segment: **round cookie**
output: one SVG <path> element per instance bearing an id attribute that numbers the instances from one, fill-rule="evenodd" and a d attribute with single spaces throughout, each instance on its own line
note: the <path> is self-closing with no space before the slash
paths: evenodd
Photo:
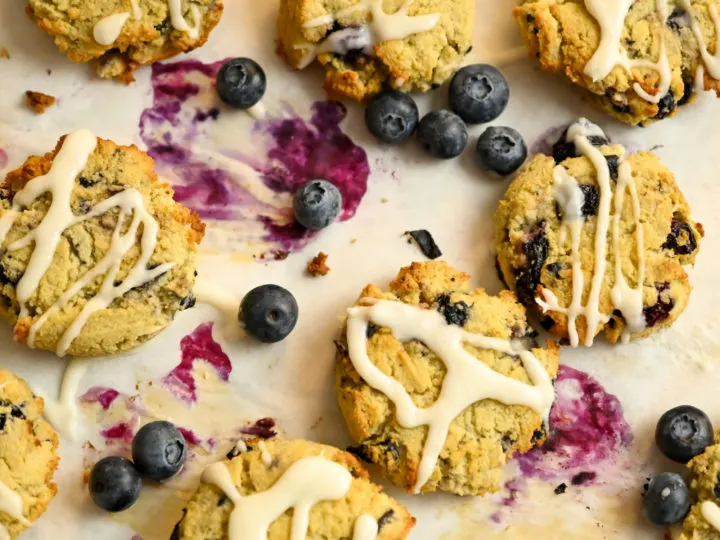
<path id="1" fill-rule="evenodd" d="M 0 512 L 0 535 L 6 531 L 10 538 L 16 538 L 45 512 L 48 505 L 57 492 L 57 488 L 52 479 L 58 464 L 58 436 L 42 417 L 44 406 L 43 400 L 33 394 L 25 382 L 6 370 L 0 369 L 0 482 L 3 486 L 3 498 L 4 508 L 16 508 L 23 513 L 12 515 L 6 511 Z"/>
<path id="2" fill-rule="evenodd" d="M 126 83 L 134 81 L 133 71 L 142 65 L 150 64 L 202 46 L 219 21 L 223 11 L 223 0 L 90 0 L 78 3 L 59 0 L 28 0 L 27 12 L 40 28 L 51 35 L 59 49 L 73 62 L 92 62 L 99 76 L 103 78 L 114 78 Z"/>
<path id="3" fill-rule="evenodd" d="M 679 540 L 720 540 L 720 529 L 710 523 L 707 516 L 713 514 L 720 515 L 720 496 L 720 444 L 716 444 L 707 448 L 704 453 L 691 460 L 688 465 L 694 475 L 690 485 L 691 496 L 693 503 L 690 512 L 683 522 L 683 534 Z M 714 513 L 712 505 L 717 506 Z M 716 433 L 716 443 L 718 440 L 718 433 Z"/>
<path id="4" fill-rule="evenodd" d="M 85 129 L 62 137 L 55 150 L 43 156 L 32 156 L 18 169 L 9 173 L 0 192 L 0 314 L 14 326 L 16 341 L 38 348 L 76 356 L 98 356 L 116 353 L 142 344 L 167 326 L 177 311 L 192 306 L 197 245 L 203 236 L 204 225 L 195 214 L 174 201 L 172 189 L 159 181 L 151 158 L 134 146 L 119 146 L 110 141 L 99 139 Z"/>
<path id="5" fill-rule="evenodd" d="M 517 452 L 522 453 L 542 444 L 546 437 L 544 421 L 554 398 L 552 384 L 558 369 L 558 344 L 550 340 L 543 350 L 535 341 L 536 332 L 528 325 L 524 309 L 510 290 L 491 297 L 483 289 L 470 289 L 469 276 L 438 260 L 404 267 L 385 293 L 371 284 L 364 289 L 356 306 L 349 311 L 346 335 L 337 345 L 336 395 L 352 439 L 357 446 L 351 450 L 367 461 L 377 464 L 392 483 L 411 492 L 447 491 L 460 495 L 480 495 L 498 490 L 503 466 Z M 368 325 L 357 328 L 359 314 L 366 314 Z M 407 419 L 428 413 L 428 417 L 415 423 Z M 530 397 L 524 402 L 516 399 L 518 392 Z M 365 333 L 355 346 L 358 330 Z M 514 352 L 494 350 L 492 346 Z"/>
<path id="6" fill-rule="evenodd" d="M 543 326 L 554 335 L 570 340 L 572 345 L 592 343 L 595 336 L 603 332 L 612 343 L 645 337 L 674 323 L 687 305 L 691 288 L 683 265 L 694 263 L 704 229 L 690 218 L 690 209 L 671 172 L 651 152 L 628 153 L 622 146 L 610 144 L 600 128 L 582 120 L 567 129 L 553 149 L 554 157 L 535 155 L 519 173 L 508 189 L 495 214 L 496 234 L 495 239 L 500 277 L 527 306 L 541 307 L 544 313 Z M 580 143 L 568 134 L 586 129 L 584 151 L 577 147 Z"/>
<path id="7" fill-rule="evenodd" d="M 689 102 L 697 88 L 720 92 L 720 82 L 711 76 L 712 67 L 706 69 L 701 57 L 701 48 L 714 51 L 717 41 L 715 28 L 709 6 L 718 6 L 716 1 L 657 2 L 653 0 L 608 3 L 601 0 L 526 0 L 514 9 L 514 15 L 531 55 L 537 58 L 544 70 L 563 74 L 576 85 L 587 91 L 586 96 L 600 108 L 620 121 L 633 125 L 642 125 L 674 115 L 679 107 Z M 614 28 L 610 24 L 603 29 L 597 21 L 602 17 L 612 20 L 617 16 L 608 10 L 624 4 L 629 6 L 622 27 Z M 693 19 L 701 33 L 700 40 L 693 30 Z M 605 50 L 601 48 L 601 37 L 606 39 Z M 593 17 L 591 9 L 600 17 Z"/>
<path id="8" fill-rule="evenodd" d="M 325 89 L 331 97 L 347 98 L 361 102 L 381 91 L 385 85 L 404 92 L 417 91 L 426 92 L 440 85 L 452 76 L 464 57 L 471 50 L 474 20 L 475 1 L 470 0 L 365 0 L 281 0 L 278 24 L 278 52 L 293 68 L 302 69 L 316 58 L 325 68 Z"/>
<path id="9" fill-rule="evenodd" d="M 382 487 L 370 482 L 368 473 L 354 455 L 332 447 L 302 440 L 274 440 L 269 441 L 248 441 L 242 452 L 237 449 L 228 454 L 228 460 L 215 465 L 226 471 L 240 496 L 248 497 L 261 493 L 266 499 L 265 507 L 273 505 L 284 495 L 309 492 L 313 488 L 291 482 L 281 486 L 274 496 L 268 493 L 275 485 L 288 480 L 286 474 L 289 468 L 308 458 L 324 457 L 325 465 L 339 464 L 343 471 L 349 471 L 349 487 L 344 495 L 330 499 L 322 498 L 310 508 L 306 539 L 319 540 L 331 538 L 352 538 L 362 520 L 370 520 L 372 525 L 378 528 L 377 540 L 405 539 L 416 522 L 403 506 L 382 492 Z M 202 483 L 186 507 L 183 518 L 176 527 L 170 540 L 208 540 L 228 537 L 230 517 L 235 507 L 231 495 L 208 481 L 206 468 Z M 295 510 L 279 508 L 280 516 L 272 521 L 267 531 L 267 540 L 289 540 Z M 316 484 L 319 479 L 311 477 L 307 480 Z M 322 481 L 329 481 L 326 475 Z"/>

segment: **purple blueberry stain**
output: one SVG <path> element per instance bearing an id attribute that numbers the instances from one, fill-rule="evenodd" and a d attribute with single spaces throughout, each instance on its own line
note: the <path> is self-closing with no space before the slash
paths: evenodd
<path id="1" fill-rule="evenodd" d="M 240 433 L 247 436 L 255 437 L 265 439 L 270 439 L 277 436 L 276 423 L 274 419 L 270 418 L 262 418 L 249 425 L 245 426 L 240 429 Z"/>
<path id="2" fill-rule="evenodd" d="M 204 219 L 213 221 L 212 226 L 231 235 L 233 246 L 260 245 L 253 253 L 260 260 L 277 259 L 265 253 L 294 251 L 306 246 L 317 233 L 298 226 L 293 220 L 292 195 L 301 185 L 312 179 L 323 178 L 333 183 L 344 196 L 340 220 L 350 219 L 355 213 L 366 191 L 370 169 L 366 153 L 342 131 L 341 124 L 347 113 L 344 105 L 334 102 L 315 102 L 309 121 L 302 118 L 287 106 L 276 115 L 255 121 L 245 136 L 234 126 L 231 143 L 216 135 L 232 114 L 247 117 L 245 113 L 231 110 L 221 105 L 215 90 L 215 75 L 226 60 L 210 63 L 190 60 L 173 63 L 155 64 L 152 69 L 153 104 L 142 113 L 139 124 L 141 138 L 156 162 L 158 172 L 173 185 L 176 200 L 193 209 Z"/>
<path id="3" fill-rule="evenodd" d="M 101 435 L 108 441 L 113 441 L 132 442 L 135 432 L 133 425 L 128 422 L 120 422 L 105 428 L 101 431 Z"/>
<path id="4" fill-rule="evenodd" d="M 202 439 L 195 433 L 191 430 L 187 428 L 182 427 L 178 427 L 178 429 L 187 443 L 192 446 L 198 446 L 202 444 Z M 207 442 L 210 443 L 210 441 Z"/>
<path id="5" fill-rule="evenodd" d="M 81 403 L 97 403 L 101 406 L 103 410 L 107 411 L 115 400 L 117 398 L 121 395 L 117 390 L 105 387 L 92 387 L 82 396 L 80 398 Z"/>

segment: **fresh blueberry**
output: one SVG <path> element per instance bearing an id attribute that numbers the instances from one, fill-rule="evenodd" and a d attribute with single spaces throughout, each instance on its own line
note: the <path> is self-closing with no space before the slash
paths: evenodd
<path id="1" fill-rule="evenodd" d="M 643 498 L 643 512 L 647 520 L 654 525 L 661 526 L 669 526 L 680 522 L 687 514 L 690 508 L 690 500 L 689 491 L 685 481 L 679 474 L 666 472 L 658 475 L 650 480 Z"/>
<path id="2" fill-rule="evenodd" d="M 488 64 L 477 64 L 464 67 L 455 73 L 449 87 L 449 101 L 451 109 L 455 112 L 468 124 L 486 123 L 496 118 L 503 112 L 509 100 L 509 87 L 501 72 Z"/>
<path id="3" fill-rule="evenodd" d="M 186 442 L 182 434 L 172 423 L 165 421 L 154 421 L 142 427 L 135 436 L 132 445 L 132 455 L 135 466 L 142 475 L 157 481 L 168 479 L 178 473 L 186 461 Z"/>
<path id="4" fill-rule="evenodd" d="M 221 100 L 233 107 L 241 109 L 247 109 L 257 104 L 262 98 L 266 89 L 266 76 L 264 70 L 254 61 L 248 58 L 236 58 L 225 63 L 218 72 L 216 87 Z"/>
<path id="5" fill-rule="evenodd" d="M 97 506 L 109 512 L 119 512 L 127 509 L 133 505 L 138 498 L 142 484 L 140 475 L 131 462 L 123 457 L 112 456 L 104 458 L 97 462 L 90 473 L 89 482 L 90 495 Z"/>
<path id="6" fill-rule="evenodd" d="M 694 457 L 704 452 L 705 448 L 713 443 L 713 428 L 710 420 L 704 412 L 692 406 L 685 405 L 674 408 L 664 413 L 658 422 L 656 429 L 655 438 L 656 443 L 661 452 L 668 458 L 677 462 L 686 463 Z"/>
<path id="7" fill-rule="evenodd" d="M 298 305 L 293 295 L 287 290 L 279 286 L 270 284 L 257 287 L 249 292 L 243 299 L 240 308 L 239 319 L 244 323 L 247 333 L 253 337 L 263 342 L 270 343 L 281 341 L 291 333 L 295 326 L 298 318 Z"/>
<path id="8" fill-rule="evenodd" d="M 527 157 L 527 148 L 523 138 L 516 130 L 508 127 L 488 127 L 480 136 L 477 141 L 476 152 L 482 167 L 487 170 L 502 176 L 506 176 L 515 172 L 525 161 Z"/>
<path id="9" fill-rule="evenodd" d="M 342 207 L 342 196 L 338 189 L 331 183 L 325 180 L 313 180 L 306 183 L 295 193 L 293 205 L 296 221 L 306 228 L 315 230 L 324 228 L 330 225 L 339 215 Z"/>
<path id="10" fill-rule="evenodd" d="M 411 136 L 417 127 L 419 116 L 417 105 L 409 95 L 395 90 L 391 90 L 380 93 L 369 101 L 365 111 L 365 122 L 370 132 L 381 142 L 393 144 L 403 142 Z"/>
<path id="11" fill-rule="evenodd" d="M 422 146 L 433 156 L 442 159 L 449 159 L 460 155 L 467 146 L 468 138 L 467 126 L 461 118 L 450 110 L 443 109 L 431 112 L 424 116 L 420 122 L 417 134 L 418 139 Z"/>

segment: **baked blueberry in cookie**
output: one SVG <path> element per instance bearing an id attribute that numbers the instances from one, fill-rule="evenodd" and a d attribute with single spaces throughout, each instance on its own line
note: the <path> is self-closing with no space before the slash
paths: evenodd
<path id="1" fill-rule="evenodd" d="M 191 306 L 197 246 L 203 236 L 204 225 L 195 214 L 174 201 L 172 189 L 159 181 L 151 158 L 133 146 L 122 146 L 98 138 L 87 130 L 80 130 L 62 138 L 54 150 L 43 156 L 32 156 L 18 169 L 7 174 L 3 187 L 7 196 L 0 199 L 0 315 L 14 327 L 15 340 L 31 347 L 53 351 L 62 356 L 102 356 L 130 349 L 143 343 L 168 326 L 177 312 Z"/>
<path id="2" fill-rule="evenodd" d="M 278 52 L 292 68 L 303 69 L 316 60 L 325 68 L 325 89 L 331 97 L 348 98 L 362 103 L 387 87 L 405 92 L 418 91 L 427 92 L 450 78 L 471 48 L 473 31 L 475 2 L 470 0 L 340 0 L 330 3 L 317 0 L 281 0 L 278 21 Z"/>
<path id="3" fill-rule="evenodd" d="M 679 540 L 720 540 L 720 452 L 719 435 L 716 431 L 714 444 L 707 447 L 704 452 L 692 459 L 688 464 L 692 477 L 690 481 L 690 497 L 691 507 L 682 524 L 683 533 Z"/>
<path id="4" fill-rule="evenodd" d="M 694 96 L 695 88 L 719 91 L 720 67 L 714 52 L 718 44 L 717 6 L 715 2 L 637 0 L 610 2 L 603 0 L 524 0 L 513 12 L 531 56 L 536 57 L 544 70 L 563 74 L 584 91 L 586 96 L 600 108 L 620 121 L 633 125 L 642 125 L 672 116 Z"/>
<path id="5" fill-rule="evenodd" d="M 612 343 L 644 337 L 673 324 L 687 306 L 691 288 L 684 266 L 693 264 L 703 235 L 703 227 L 692 220 L 689 207 L 672 174 L 653 153 L 642 151 L 631 153 L 619 145 L 611 144 L 600 128 L 583 119 L 568 128 L 553 149 L 553 156 L 535 155 L 517 175 L 500 203 L 495 216 L 496 231 L 495 242 L 502 279 L 526 305 L 537 308 L 543 316 L 543 326 L 555 335 L 568 340 L 571 345 L 592 345 L 596 335 L 604 333 Z"/>
<path id="6" fill-rule="evenodd" d="M 502 469 L 510 457 L 544 444 L 547 416 L 554 399 L 553 381 L 558 370 L 558 344 L 549 340 L 543 349 L 533 342 L 536 334 L 527 322 L 525 310 L 511 291 L 504 291 L 498 296 L 491 296 L 482 289 L 471 289 L 468 275 L 436 260 L 404 267 L 386 292 L 370 284 L 363 290 L 356 304 L 349 309 L 345 334 L 337 343 L 336 386 L 337 398 L 354 444 L 352 451 L 378 466 L 392 483 L 412 493 L 444 491 L 462 495 L 481 495 L 499 490 Z"/>
<path id="7" fill-rule="evenodd" d="M 288 540 L 293 537 L 320 540 L 334 538 L 376 538 L 380 540 L 400 540 L 406 538 L 416 521 L 404 507 L 382 492 L 382 488 L 370 482 L 368 473 L 355 456 L 332 447 L 301 440 L 275 440 L 261 442 L 250 440 L 243 450 L 230 459 L 209 465 L 203 472 L 201 484 L 186 507 L 183 517 L 171 537 L 178 540 L 203 540 L 251 538 L 266 538 L 274 540 Z"/>
<path id="8" fill-rule="evenodd" d="M 83 2 L 68 2 L 61 0 L 28 0 L 27 12 L 39 28 L 51 35 L 59 49 L 73 62 L 92 63 L 99 76 L 103 78 L 114 78 L 127 83 L 134 81 L 133 71 L 141 66 L 153 63 L 202 46 L 219 21 L 223 11 L 223 0 L 90 0 Z"/>

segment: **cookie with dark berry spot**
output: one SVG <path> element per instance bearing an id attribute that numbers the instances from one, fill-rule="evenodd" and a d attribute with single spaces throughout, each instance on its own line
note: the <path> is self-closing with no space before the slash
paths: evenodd
<path id="1" fill-rule="evenodd" d="M 524 453 L 544 442 L 546 435 L 544 419 L 555 395 L 551 386 L 558 369 L 558 344 L 549 340 L 544 348 L 537 345 L 537 333 L 528 325 L 525 309 L 507 289 L 495 297 L 469 285 L 470 276 L 441 261 L 430 261 L 403 268 L 386 292 L 370 284 L 362 292 L 357 304 L 349 310 L 347 328 L 337 344 L 336 395 L 354 445 L 350 450 L 365 460 L 378 465 L 390 482 L 413 493 L 443 491 L 463 495 L 481 495 L 499 490 L 503 467 L 515 453 Z M 531 397 L 520 403 L 517 393 Z M 423 421 L 423 413 L 432 410 Z M 356 326 L 364 319 L 366 326 Z M 409 407 L 411 414 L 401 411 Z"/>
<path id="2" fill-rule="evenodd" d="M 541 312 L 543 328 L 575 345 L 591 345 L 596 335 L 604 333 L 611 343 L 646 337 L 673 324 L 687 306 L 691 288 L 684 266 L 694 264 L 703 234 L 702 225 L 692 220 L 689 207 L 672 174 L 653 153 L 642 151 L 631 153 L 619 145 L 611 144 L 597 126 L 582 121 L 573 125 L 587 130 L 586 145 L 579 150 L 577 140 L 568 140 L 567 130 L 553 148 L 554 157 L 536 154 L 522 169 L 508 189 L 495 214 L 496 233 L 495 242 L 500 272 L 506 284 L 517 293 L 521 301 Z"/>
<path id="3" fill-rule="evenodd" d="M 233 501 L 237 495 L 251 502 L 253 496 L 264 497 L 263 508 L 277 506 L 278 517 L 269 520 L 269 526 L 262 525 L 263 538 L 270 540 L 290 540 L 293 527 L 293 517 L 300 509 L 283 508 L 287 501 L 296 501 L 303 493 L 310 493 L 317 482 L 327 485 L 345 475 L 348 487 L 343 494 L 338 491 L 334 499 L 325 498 L 311 504 L 309 509 L 307 534 L 301 536 L 310 540 L 320 540 L 332 538 L 351 538 L 361 527 L 362 521 L 371 521 L 370 526 L 377 531 L 377 540 L 400 540 L 406 538 L 416 521 L 403 506 L 382 492 L 382 487 L 371 482 L 368 473 L 359 460 L 351 454 L 333 447 L 302 440 L 280 440 L 264 441 L 250 440 L 242 450 L 231 453 L 236 457 L 211 466 L 232 485 L 236 493 L 227 493 L 227 485 L 222 489 L 209 480 L 208 468 L 203 476 L 203 481 L 184 510 L 184 515 L 172 535 L 172 540 L 211 540 L 232 537 L 229 533 L 231 515 L 236 507 Z M 323 458 L 323 469 L 341 468 L 321 479 L 297 474 L 297 467 L 305 460 Z M 285 496 L 273 496 L 270 491 L 279 487 Z M 313 485 L 302 485 L 309 481 Z"/>
<path id="4" fill-rule="evenodd" d="M 42 515 L 57 492 L 53 477 L 59 461 L 57 435 L 51 427 L 42 417 L 44 406 L 43 400 L 35 396 L 25 382 L 8 371 L 0 369 L 0 481 L 3 485 L 3 510 L 0 514 L 0 536 L 13 539 L 17 537 Z"/>

